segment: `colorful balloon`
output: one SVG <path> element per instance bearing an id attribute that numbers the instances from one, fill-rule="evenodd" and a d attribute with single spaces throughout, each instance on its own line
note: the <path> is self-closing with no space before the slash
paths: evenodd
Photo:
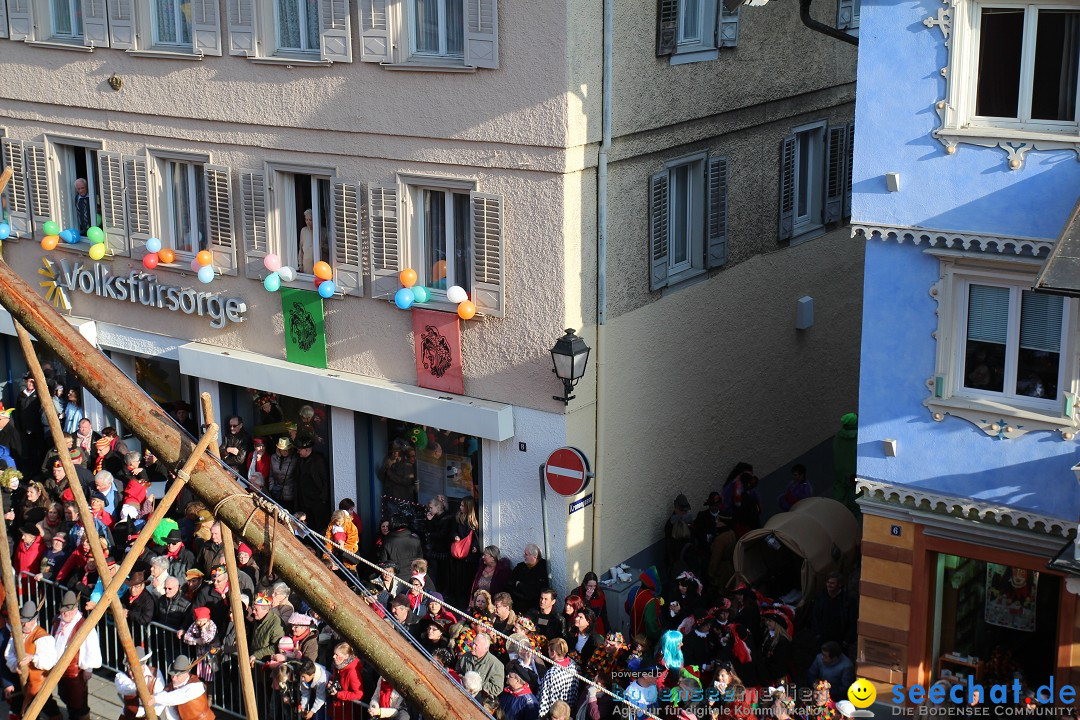
<path id="1" fill-rule="evenodd" d="M 166 264 L 172 264 L 175 260 L 175 252 L 170 248 L 162 248 L 158 253 L 159 261 Z"/>
<path id="2" fill-rule="evenodd" d="M 46 251 L 51 251 L 55 249 L 59 243 L 60 238 L 56 235 L 47 235 L 41 239 L 41 248 Z"/>
<path id="3" fill-rule="evenodd" d="M 465 290 L 461 287 L 457 285 L 453 285 L 447 289 L 447 298 L 449 302 L 457 304 L 468 300 L 468 296 Z"/>
<path id="4" fill-rule="evenodd" d="M 143 265 L 149 270 L 155 269 L 159 263 L 159 257 L 156 252 L 152 252 L 145 255 L 142 260 Z"/>
<path id="5" fill-rule="evenodd" d="M 412 306 L 415 300 L 415 296 L 413 292 L 410 288 L 401 288 L 396 293 L 394 297 L 394 302 L 399 309 L 406 310 Z"/>
<path id="6" fill-rule="evenodd" d="M 162 248 L 162 241 L 158 238 L 152 237 L 146 240 L 146 248 L 149 253 L 158 253 Z"/>
<path id="7" fill-rule="evenodd" d="M 275 254 L 268 254 L 264 257 L 263 264 L 266 269 L 272 273 L 277 272 L 281 267 L 281 261 L 279 256 Z"/>
<path id="8" fill-rule="evenodd" d="M 90 258 L 97 261 L 103 259 L 106 254 L 106 245 L 103 243 L 98 243 L 90 246 L 88 252 Z"/>
<path id="9" fill-rule="evenodd" d="M 427 288 L 423 286 L 416 285 L 410 288 L 413 292 L 416 303 L 425 303 L 430 299 L 430 294 Z"/>
<path id="10" fill-rule="evenodd" d="M 61 229 L 59 225 L 54 221 L 49 220 L 43 224 L 42 229 L 45 235 L 59 235 Z"/>
<path id="11" fill-rule="evenodd" d="M 281 266 L 281 268 L 277 271 L 280 277 L 283 282 L 290 282 L 294 281 L 296 277 L 296 273 L 294 269 L 288 266 Z"/>
<path id="12" fill-rule="evenodd" d="M 281 278 L 276 272 L 272 272 L 265 277 L 263 283 L 264 289 L 270 292 L 276 292 L 280 289 L 281 283 Z"/>
<path id="13" fill-rule="evenodd" d="M 415 270 L 411 268 L 406 268 L 399 272 L 399 279 L 403 287 L 410 288 L 414 286 L 418 280 L 418 276 Z"/>
<path id="14" fill-rule="evenodd" d="M 209 265 L 204 265 L 199 268 L 198 273 L 198 278 L 202 283 L 207 284 L 211 283 L 215 277 L 215 273 L 213 267 Z"/>
<path id="15" fill-rule="evenodd" d="M 330 265 L 323 261 L 315 262 L 313 269 L 314 276 L 323 280 L 331 280 L 333 276 L 333 271 Z"/>
<path id="16" fill-rule="evenodd" d="M 78 241 L 76 234 L 73 240 L 73 232 L 70 228 L 62 230 L 59 234 L 59 238 L 62 242 L 67 243 L 73 243 Z"/>
<path id="17" fill-rule="evenodd" d="M 202 250 L 197 253 L 196 258 L 195 258 L 199 266 L 204 267 L 210 266 L 213 261 L 212 253 L 206 250 Z"/>
<path id="18" fill-rule="evenodd" d="M 104 241 L 105 237 L 104 233 L 100 227 L 92 226 L 87 230 L 86 236 L 91 243 L 99 243 Z"/>
<path id="19" fill-rule="evenodd" d="M 10 237 L 11 231 L 10 225 L 6 222 L 0 222 L 0 240 L 4 240 Z"/>
<path id="20" fill-rule="evenodd" d="M 468 300 L 466 300 L 458 304 L 457 311 L 458 316 L 463 320 L 467 320 L 471 319 L 475 316 L 477 311 L 474 303 Z"/>
<path id="21" fill-rule="evenodd" d="M 325 280 L 318 288 L 318 293 L 322 298 L 327 299 L 333 297 L 336 291 L 336 284 L 331 280 Z"/>
<path id="22" fill-rule="evenodd" d="M 193 272 L 197 273 L 202 267 L 199 263 L 197 258 L 193 258 L 190 263 L 190 267 Z"/>

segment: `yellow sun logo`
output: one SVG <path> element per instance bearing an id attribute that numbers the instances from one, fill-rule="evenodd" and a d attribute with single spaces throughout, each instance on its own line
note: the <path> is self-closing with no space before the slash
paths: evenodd
<path id="1" fill-rule="evenodd" d="M 57 271 L 54 263 L 47 258 L 43 258 L 43 267 L 38 269 L 38 274 L 48 279 L 40 281 L 39 285 L 44 289 L 46 298 L 56 309 L 67 311 L 71 309 L 70 303 L 65 289 L 57 283 Z"/>

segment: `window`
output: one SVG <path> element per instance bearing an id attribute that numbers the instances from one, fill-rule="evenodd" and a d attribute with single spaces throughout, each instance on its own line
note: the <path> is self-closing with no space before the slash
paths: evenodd
<path id="1" fill-rule="evenodd" d="M 658 11 L 656 56 L 661 57 L 669 56 L 672 64 L 714 59 L 718 57 L 717 48 L 737 46 L 738 36 L 739 8 L 730 11 L 721 0 L 660 0 Z"/>
<path id="2" fill-rule="evenodd" d="M 796 128 L 792 134 L 783 140 L 781 147 L 780 208 L 779 236 L 781 240 L 797 242 L 816 237 L 826 225 L 840 221 L 844 215 L 850 213 L 851 140 L 853 136 L 852 125 L 826 125 L 824 121 Z"/>
<path id="3" fill-rule="evenodd" d="M 400 23 L 394 13 L 388 12 L 393 4 L 390 0 L 360 0 L 361 40 L 361 60 L 398 68 L 410 67 L 455 69 L 464 68 L 498 68 L 498 0 L 407 0 L 401 4 L 403 11 Z"/>
<path id="4" fill-rule="evenodd" d="M 796 132 L 795 137 L 795 174 L 794 195 L 795 199 L 794 214 L 794 235 L 801 235 L 822 225 L 822 209 L 821 182 L 824 165 L 824 127 L 820 126 Z"/>
<path id="5" fill-rule="evenodd" d="M 48 147 L 53 160 L 52 175 L 48 182 L 52 186 L 56 212 L 52 213 L 54 219 L 64 228 L 77 229 L 82 237 L 86 237 L 87 230 L 92 226 L 101 226 L 101 205 L 100 184 L 98 180 L 98 169 L 97 148 L 51 141 Z"/>
<path id="6" fill-rule="evenodd" d="M 312 276 L 315 263 L 323 261 L 333 264 L 330 248 L 330 238 L 327 222 L 331 216 L 330 205 L 330 177 L 297 172 L 275 170 L 272 175 L 274 207 L 272 213 L 277 251 L 283 263 L 296 269 L 302 275 Z"/>
<path id="7" fill-rule="evenodd" d="M 319 34 L 319 8 L 317 3 L 309 0 L 275 0 L 277 38 L 277 47 L 281 50 L 288 50 L 304 52 L 318 52 L 320 47 Z"/>
<path id="8" fill-rule="evenodd" d="M 151 6 L 153 18 L 153 39 L 154 45 L 164 45 L 190 47 L 192 42 L 191 9 L 191 0 L 151 0 Z"/>
<path id="9" fill-rule="evenodd" d="M 672 286 L 703 273 L 706 269 L 720 267 L 726 262 L 727 240 L 727 158 L 711 157 L 702 154 L 669 162 L 665 170 L 652 176 L 650 184 L 650 233 L 651 291 Z"/>
<path id="10" fill-rule="evenodd" d="M 415 254 L 409 263 L 418 273 L 418 282 L 432 290 L 445 292 L 446 288 L 457 285 L 471 292 L 470 221 L 470 193 L 443 188 L 409 186 L 409 194 L 412 216 L 410 225 L 415 235 Z"/>
<path id="11" fill-rule="evenodd" d="M 83 26 L 81 0 L 50 0 L 50 6 L 53 32 L 53 36 L 57 38 L 74 39 L 81 39 L 83 35 Z"/>
<path id="12" fill-rule="evenodd" d="M 851 34 L 857 34 L 857 30 L 859 26 L 861 10 L 861 0 L 838 0 L 838 11 L 837 28 L 855 31 Z"/>
<path id="13" fill-rule="evenodd" d="M 1006 140 L 1035 140 L 1039 149 L 1080 148 L 1080 124 L 1078 120 L 1078 76 L 1080 72 L 1080 3 L 1070 0 L 1054 3 L 998 3 L 961 0 L 954 5 L 951 29 L 954 39 L 948 43 L 949 67 L 944 73 L 948 84 L 945 101 L 938 109 L 943 123 L 935 134 L 948 148 L 959 142 L 1007 146 Z M 1009 150 L 1011 169 L 1020 169 L 1024 153 L 1032 149 L 1030 144 Z M 941 25 L 937 19 L 929 19 L 927 25 Z"/>
<path id="14" fill-rule="evenodd" d="M 108 0 L 108 41 L 112 48 L 150 56 L 166 56 L 172 58 L 198 60 L 207 55 L 221 56 L 221 33 L 219 11 L 219 0 Z"/>
<path id="15" fill-rule="evenodd" d="M 0 36 L 32 43 L 39 43 L 67 49 L 87 51 L 95 47 L 109 47 L 109 42 L 106 0 L 8 0 L 6 12 L 0 7 L 0 21 L 6 20 L 6 26 Z"/>
<path id="16" fill-rule="evenodd" d="M 182 258 L 188 259 L 200 250 L 206 249 L 208 236 L 206 210 L 204 201 L 205 191 L 203 163 L 161 157 L 157 163 L 160 175 L 159 206 L 160 217 L 159 236 L 164 245 L 180 253 Z"/>
<path id="17" fill-rule="evenodd" d="M 349 0 L 236 0 L 227 0 L 230 54 L 246 57 L 255 62 L 278 63 L 293 65 L 327 65 L 334 62 L 352 62 L 352 44 Z"/>
<path id="18" fill-rule="evenodd" d="M 937 295 L 942 306 L 939 311 L 937 375 L 930 384 L 933 396 L 926 404 L 942 413 L 965 416 L 961 411 L 974 409 L 987 424 L 1003 418 L 1023 417 L 1025 421 L 1012 424 L 1014 429 L 1043 429 L 1072 423 L 1076 369 L 1071 346 L 1076 301 L 1059 296 L 1031 291 L 1035 266 L 1028 275 L 1026 267 L 997 263 L 1001 268 L 971 264 L 947 255 L 942 257 L 942 282 Z M 1049 426 L 1032 424 L 1034 420 L 1055 423 Z"/>

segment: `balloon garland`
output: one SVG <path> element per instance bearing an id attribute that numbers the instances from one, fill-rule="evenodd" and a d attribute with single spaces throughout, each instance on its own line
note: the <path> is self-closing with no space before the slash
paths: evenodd
<path id="1" fill-rule="evenodd" d="M 279 256 L 275 254 L 268 254 L 264 257 L 263 264 L 268 273 L 263 280 L 263 286 L 265 290 L 272 293 L 279 291 L 283 283 L 292 283 L 296 278 L 296 270 L 289 266 L 283 265 Z M 327 299 L 332 298 L 337 292 L 337 287 L 333 279 L 333 269 L 327 262 L 319 261 L 313 266 L 314 286 L 320 297 Z"/>
<path id="2" fill-rule="evenodd" d="M 427 303 L 431 296 L 429 289 L 418 284 L 418 275 L 413 268 L 405 268 L 399 272 L 398 278 L 402 286 L 394 295 L 393 302 L 399 309 L 408 310 L 416 303 Z M 474 303 L 470 301 L 467 293 L 462 287 L 455 285 L 447 289 L 446 294 L 448 301 L 457 305 L 457 314 L 461 319 L 466 320 L 472 319 L 477 313 L 477 309 Z"/>

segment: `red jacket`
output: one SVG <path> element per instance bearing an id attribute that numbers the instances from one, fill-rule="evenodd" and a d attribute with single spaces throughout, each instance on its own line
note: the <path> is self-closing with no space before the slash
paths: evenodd
<path id="1" fill-rule="evenodd" d="M 363 666 L 355 656 L 348 664 L 335 670 L 336 679 L 341 688 L 330 705 L 330 720 L 360 720 L 363 716 L 361 711 L 367 708 L 356 704 L 364 698 L 360 674 Z"/>
<path id="2" fill-rule="evenodd" d="M 23 542 L 19 541 L 16 548 L 15 569 L 16 573 L 23 572 L 33 574 L 37 574 L 40 569 L 41 561 L 45 553 L 45 547 L 41 536 L 39 534 L 28 548 Z"/>
<path id="3" fill-rule="evenodd" d="M 125 487 L 123 504 L 131 505 L 138 509 L 140 509 L 147 496 L 147 488 L 138 479 L 130 479 Z"/>

